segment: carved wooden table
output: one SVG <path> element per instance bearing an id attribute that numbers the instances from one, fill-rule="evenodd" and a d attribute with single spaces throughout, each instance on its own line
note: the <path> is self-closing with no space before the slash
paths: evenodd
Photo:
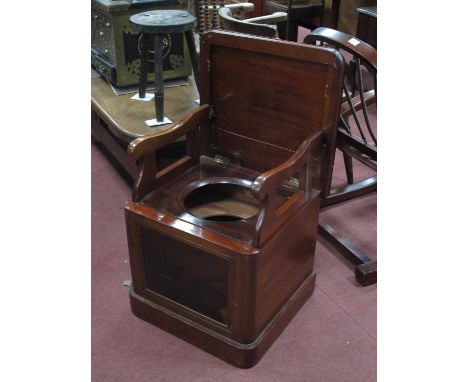
<path id="1" fill-rule="evenodd" d="M 142 33 L 142 42 L 140 72 L 139 85 L 139 98 L 145 98 L 148 68 L 148 59 L 150 40 L 154 41 L 153 47 L 154 51 L 155 95 L 156 124 L 160 124 L 164 123 L 164 107 L 163 66 L 163 38 L 166 33 L 184 33 L 188 48 L 190 53 L 194 76 L 198 86 L 199 81 L 199 75 L 198 62 L 193 31 L 197 23 L 196 18 L 186 11 L 178 10 L 156 10 L 139 13 L 130 17 L 130 23 L 135 32 Z"/>
<path id="2" fill-rule="evenodd" d="M 91 79 L 91 126 L 92 136 L 95 142 L 102 144 L 105 148 L 122 167 L 129 176 L 134 180 L 138 173 L 135 161 L 128 156 L 126 152 L 129 143 L 136 138 L 145 136 L 171 128 L 187 113 L 198 106 L 194 101 L 199 97 L 195 84 L 190 77 L 189 85 L 166 88 L 166 113 L 174 123 L 155 127 L 148 127 L 144 121 L 154 117 L 154 107 L 152 102 L 144 102 L 132 100 L 133 93 L 117 96 L 103 77 Z"/>

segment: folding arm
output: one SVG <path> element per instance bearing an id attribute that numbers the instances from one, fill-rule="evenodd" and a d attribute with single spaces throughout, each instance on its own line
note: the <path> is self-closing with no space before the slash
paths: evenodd
<path id="1" fill-rule="evenodd" d="M 197 128 L 208 119 L 208 105 L 203 105 L 194 110 L 187 115 L 178 123 L 171 128 L 158 133 L 138 138 L 132 141 L 127 148 L 127 153 L 135 159 L 139 159 L 141 156 L 151 154 L 155 151 L 174 141 L 184 135 Z"/>
<path id="2" fill-rule="evenodd" d="M 315 153 L 319 153 L 322 145 L 322 132 L 318 131 L 305 140 L 298 149 L 287 161 L 276 167 L 259 175 L 252 184 L 251 188 L 252 194 L 261 201 L 262 205 L 255 230 L 254 246 L 260 246 L 266 239 L 273 232 L 300 207 L 311 198 L 313 192 L 312 187 L 312 177 L 314 169 L 312 167 L 312 160 Z M 306 166 L 305 173 L 301 180 L 300 190 L 293 194 L 282 206 L 276 207 L 276 197 L 278 189 L 290 176 L 299 172 Z"/>
<path id="3" fill-rule="evenodd" d="M 132 201 L 141 201 L 145 195 L 155 189 L 157 179 L 162 182 L 167 178 L 177 175 L 199 160 L 199 126 L 203 125 L 208 119 L 208 105 L 203 105 L 190 113 L 174 126 L 164 131 L 143 137 L 138 138 L 131 142 L 127 149 L 127 153 L 136 160 L 139 168 L 139 175 L 133 186 Z M 185 135 L 187 135 L 187 155 L 157 173 L 155 155 L 155 151 Z"/>

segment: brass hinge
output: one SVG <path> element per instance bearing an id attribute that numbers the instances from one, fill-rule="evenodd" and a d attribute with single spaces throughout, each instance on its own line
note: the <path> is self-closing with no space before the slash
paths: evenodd
<path id="1" fill-rule="evenodd" d="M 230 162 L 230 159 L 227 157 L 220 155 L 216 154 L 214 157 L 215 162 L 219 163 L 219 164 L 227 166 Z"/>
<path id="2" fill-rule="evenodd" d="M 322 148 L 327 148 L 327 138 L 325 134 L 322 134 L 321 139 L 322 140 L 321 144 Z"/>
<path id="3" fill-rule="evenodd" d="M 212 104 L 211 106 L 210 104 L 209 109 L 208 119 L 211 120 L 214 118 L 214 109 Z"/>
<path id="4" fill-rule="evenodd" d="M 300 186 L 300 182 L 299 178 L 293 177 L 292 176 L 288 178 L 287 182 L 290 186 L 298 188 Z"/>

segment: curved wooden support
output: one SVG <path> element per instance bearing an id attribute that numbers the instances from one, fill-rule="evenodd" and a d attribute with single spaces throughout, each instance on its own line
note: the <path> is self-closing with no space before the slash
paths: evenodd
<path id="1" fill-rule="evenodd" d="M 377 190 L 377 176 L 374 176 L 363 181 L 346 186 L 342 188 L 333 189 L 329 196 L 323 199 L 321 204 L 321 208 L 328 207 L 332 205 L 356 198 Z"/>
<path id="2" fill-rule="evenodd" d="M 156 178 L 155 174 L 156 164 L 156 158 L 154 153 L 152 154 L 144 156 L 137 161 L 137 165 L 139 169 L 139 173 L 137 178 L 134 183 L 132 191 L 132 200 L 136 202 L 141 201 L 143 197 L 156 187 Z"/>
<path id="3" fill-rule="evenodd" d="M 234 17 L 232 13 L 232 8 L 223 7 L 218 10 L 219 18 L 222 20 L 224 29 L 236 32 L 251 34 L 271 38 L 277 38 L 277 29 L 275 25 L 269 25 L 285 20 L 287 16 L 286 14 L 265 16 L 251 19 L 239 20 Z"/>
<path id="4" fill-rule="evenodd" d="M 139 173 L 132 190 L 132 201 L 140 201 L 150 192 L 156 188 L 156 179 L 168 178 L 172 174 L 177 174 L 184 170 L 195 160 L 188 156 L 182 158 L 159 173 L 157 173 L 155 151 L 174 141 L 178 138 L 184 135 L 198 135 L 198 127 L 208 120 L 208 105 L 202 105 L 201 107 L 193 111 L 184 118 L 177 124 L 171 128 L 161 132 L 136 139 L 130 143 L 127 149 L 128 154 L 137 160 Z M 198 147 L 194 147 L 191 143 L 192 139 L 187 139 L 187 145 L 193 153 L 198 154 Z"/>
<path id="5" fill-rule="evenodd" d="M 174 141 L 178 138 L 197 128 L 208 120 L 208 105 L 203 105 L 192 111 L 178 123 L 172 127 L 161 132 L 134 139 L 129 145 L 127 149 L 127 153 L 134 158 L 137 159 L 144 155 L 148 155 Z"/>
<path id="6" fill-rule="evenodd" d="M 268 171 L 263 173 L 256 178 L 252 186 L 252 191 L 260 200 L 264 199 L 269 192 L 276 191 L 277 187 L 289 177 L 300 169 L 310 158 L 312 152 L 316 152 L 320 149 L 322 141 L 321 138 L 323 133 L 319 132 L 315 132 L 314 134 L 305 140 L 297 150 L 287 161 L 276 167 Z"/>
<path id="7" fill-rule="evenodd" d="M 272 233 L 288 219 L 305 203 L 313 197 L 318 195 L 321 191 L 312 189 L 312 169 L 310 168 L 314 152 L 319 154 L 322 144 L 322 132 L 316 132 L 304 141 L 298 149 L 287 161 L 271 170 L 263 173 L 256 178 L 253 183 L 251 188 L 253 195 L 259 199 L 262 203 L 254 233 L 254 247 L 260 247 Z M 278 189 L 290 176 L 301 171 L 305 165 L 308 168 L 305 170 L 306 176 L 298 191 L 293 194 L 288 200 L 278 207 L 276 202 Z"/>
<path id="8" fill-rule="evenodd" d="M 315 29 L 304 38 L 304 43 L 314 45 L 317 40 L 320 41 L 326 42 L 346 51 L 359 58 L 374 71 L 377 72 L 377 50 L 365 42 L 349 34 L 330 28 L 322 27 Z"/>

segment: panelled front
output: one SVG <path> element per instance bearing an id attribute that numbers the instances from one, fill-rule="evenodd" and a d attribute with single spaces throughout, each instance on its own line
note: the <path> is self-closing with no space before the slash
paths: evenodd
<path id="1" fill-rule="evenodd" d="M 169 234 L 171 224 L 152 221 L 134 212 L 131 206 L 126 207 L 126 221 L 128 237 L 133 288 L 138 295 L 203 325 L 219 333 L 242 343 L 248 343 L 253 337 L 253 329 L 254 301 L 251 297 L 255 282 L 255 265 L 256 254 L 228 254 L 221 254 L 223 248 L 202 250 L 195 242 L 199 239 L 194 235 L 188 235 L 185 239 Z M 188 224 L 198 231 L 196 227 Z"/>
<path id="2" fill-rule="evenodd" d="M 147 289 L 225 325 L 229 325 L 228 291 L 229 287 L 229 262 L 225 259 L 179 241 L 143 226 L 141 230 L 142 252 L 145 284 Z"/>

